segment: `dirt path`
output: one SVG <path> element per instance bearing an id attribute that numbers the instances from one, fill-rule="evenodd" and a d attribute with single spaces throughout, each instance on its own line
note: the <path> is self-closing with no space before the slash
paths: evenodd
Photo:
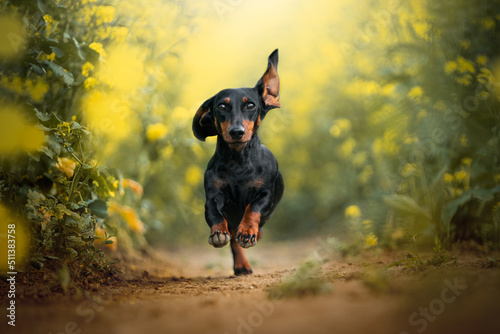
<path id="1" fill-rule="evenodd" d="M 450 263 L 440 268 L 429 267 L 422 271 L 412 271 L 400 266 L 392 268 L 385 272 L 377 270 L 397 259 L 394 254 L 333 260 L 323 265 L 321 276 L 331 288 L 331 293 L 317 296 L 272 300 L 266 298 L 266 289 L 274 286 L 293 274 L 293 268 L 315 250 L 316 240 L 297 244 L 263 243 L 248 253 L 256 274 L 245 277 L 231 277 L 231 262 L 229 250 L 218 250 L 206 248 L 161 252 L 160 258 L 152 263 L 137 263 L 125 276 L 123 283 L 97 290 L 86 296 L 49 298 L 38 301 L 25 299 L 19 301 L 15 328 L 5 328 L 6 321 L 2 320 L 1 333 L 121 333 L 243 333 L 485 333 L 498 333 L 500 329 L 500 267 L 490 268 L 492 263 L 485 257 L 460 254 L 456 264 Z"/>

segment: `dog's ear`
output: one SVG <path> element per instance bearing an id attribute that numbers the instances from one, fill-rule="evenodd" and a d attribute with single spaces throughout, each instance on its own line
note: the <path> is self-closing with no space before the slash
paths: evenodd
<path id="1" fill-rule="evenodd" d="M 217 135 L 217 131 L 215 126 L 215 122 L 212 107 L 214 96 L 204 102 L 197 111 L 193 119 L 192 127 L 193 133 L 198 140 L 205 141 L 205 137 Z"/>
<path id="2" fill-rule="evenodd" d="M 281 107 L 279 100 L 279 85 L 280 87 L 278 72 L 277 73 L 278 55 L 278 49 L 274 50 L 268 58 L 268 65 L 266 71 L 255 87 L 262 98 L 265 108 L 263 117 L 270 109 Z"/>

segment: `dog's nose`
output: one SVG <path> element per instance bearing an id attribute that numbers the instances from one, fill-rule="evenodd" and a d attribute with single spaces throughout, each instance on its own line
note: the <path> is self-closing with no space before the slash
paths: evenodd
<path id="1" fill-rule="evenodd" d="M 237 140 L 241 139 L 245 133 L 245 130 L 243 126 L 239 126 L 229 130 L 229 133 L 232 139 Z"/>

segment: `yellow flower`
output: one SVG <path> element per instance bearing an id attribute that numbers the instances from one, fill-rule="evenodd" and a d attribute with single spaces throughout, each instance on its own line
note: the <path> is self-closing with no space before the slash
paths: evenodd
<path id="1" fill-rule="evenodd" d="M 54 21 L 52 17 L 49 14 L 45 14 L 43 17 L 44 20 L 46 24 L 46 31 L 47 35 L 50 35 L 52 31 L 54 25 Z"/>
<path id="2" fill-rule="evenodd" d="M 420 120 L 424 118 L 428 115 L 427 111 L 423 109 L 422 109 L 418 112 L 417 117 Z"/>
<path id="3" fill-rule="evenodd" d="M 161 123 L 158 123 L 154 124 L 149 124 L 146 130 L 146 136 L 148 140 L 152 142 L 155 141 L 162 139 L 165 137 L 168 131 L 167 127 L 163 124 Z"/>
<path id="4" fill-rule="evenodd" d="M 141 196 L 143 193 L 143 188 L 141 184 L 136 181 L 129 179 L 123 179 L 122 184 L 125 189 L 126 187 L 130 188 L 136 195 Z"/>
<path id="5" fill-rule="evenodd" d="M 343 118 L 336 120 L 330 129 L 330 133 L 333 137 L 337 138 L 346 133 L 350 131 L 351 127 L 351 123 L 349 119 Z"/>
<path id="6" fill-rule="evenodd" d="M 446 74 L 450 74 L 456 71 L 458 67 L 458 64 L 454 61 L 449 61 L 445 63 L 444 70 Z"/>
<path id="7" fill-rule="evenodd" d="M 372 233 L 370 233 L 370 234 L 366 236 L 365 241 L 365 245 L 369 247 L 373 247 L 377 245 L 378 243 L 378 238 Z"/>
<path id="8" fill-rule="evenodd" d="M 445 173 L 444 178 L 445 182 L 448 183 L 452 183 L 454 179 L 453 175 L 449 173 Z"/>
<path id="9" fill-rule="evenodd" d="M 123 206 L 119 204 L 114 202 L 110 202 L 108 210 L 110 214 L 117 214 L 122 217 L 122 218 L 127 224 L 131 230 L 141 234 L 144 232 L 144 224 L 139 218 L 136 212 L 131 207 L 127 206 Z"/>
<path id="10" fill-rule="evenodd" d="M 372 225 L 373 221 L 371 220 L 363 220 L 362 223 L 363 227 L 368 230 L 372 228 Z"/>
<path id="11" fill-rule="evenodd" d="M 466 157 L 462 159 L 461 162 L 463 164 L 467 166 L 470 166 L 472 161 L 472 159 L 468 157 Z"/>
<path id="12" fill-rule="evenodd" d="M 479 55 L 476 57 L 476 61 L 478 65 L 482 66 L 486 65 L 487 61 L 488 61 L 488 57 L 485 55 Z"/>
<path id="13" fill-rule="evenodd" d="M 474 63 L 471 61 L 466 59 L 461 56 L 458 56 L 457 58 L 458 68 L 458 72 L 463 73 L 475 73 Z"/>
<path id="14" fill-rule="evenodd" d="M 129 31 L 127 27 L 113 26 L 111 32 L 111 38 L 116 42 L 124 42 L 127 36 Z"/>
<path id="15" fill-rule="evenodd" d="M 76 165 L 75 161 L 71 159 L 65 158 L 60 158 L 59 156 L 57 164 L 56 162 L 56 168 L 65 174 L 69 180 L 72 176 L 73 176 Z"/>
<path id="16" fill-rule="evenodd" d="M 340 148 L 340 149 L 342 153 L 345 157 L 349 157 L 353 152 L 356 146 L 356 140 L 352 138 L 347 138 L 342 144 Z"/>
<path id="17" fill-rule="evenodd" d="M 460 46 L 465 50 L 467 50 L 470 46 L 471 43 L 470 40 L 464 40 L 460 42 Z"/>
<path id="18" fill-rule="evenodd" d="M 437 101 L 434 105 L 434 107 L 437 111 L 438 110 L 442 112 L 445 112 L 447 109 L 445 102 L 442 100 Z"/>
<path id="19" fill-rule="evenodd" d="M 361 216 L 361 212 L 359 207 L 355 205 L 349 205 L 345 210 L 345 217 L 348 217 L 357 218 Z"/>
<path id="20" fill-rule="evenodd" d="M 465 133 L 461 135 L 460 139 L 460 143 L 462 147 L 468 147 L 469 145 L 469 141 L 467 136 Z"/>
<path id="21" fill-rule="evenodd" d="M 100 43 L 94 42 L 90 44 L 89 47 L 98 53 L 103 57 L 106 57 L 106 53 L 104 49 L 102 44 Z"/>
<path id="22" fill-rule="evenodd" d="M 96 16 L 98 17 L 97 21 L 100 23 L 109 23 L 113 20 L 115 13 L 116 9 L 112 6 L 99 6 L 96 12 Z"/>
<path id="23" fill-rule="evenodd" d="M 458 182 L 460 182 L 465 181 L 468 177 L 468 173 L 465 171 L 458 171 L 454 173 L 454 180 Z"/>
<path id="24" fill-rule="evenodd" d="M 98 84 L 98 80 L 93 77 L 89 77 L 85 79 L 84 84 L 85 89 L 89 90 L 91 89 Z"/>
<path id="25" fill-rule="evenodd" d="M 24 119 L 22 110 L 16 106 L 0 105 L 0 155 L 9 154 L 14 154 L 21 151 L 24 152 L 32 152 L 36 151 L 42 147 L 45 141 L 45 136 L 43 131 L 29 123 Z"/>
<path id="26" fill-rule="evenodd" d="M 418 137 L 414 134 L 413 135 L 405 134 L 404 141 L 405 144 L 409 144 L 418 143 L 419 141 Z"/>
<path id="27" fill-rule="evenodd" d="M 82 75 L 89 77 L 91 70 L 92 72 L 95 68 L 93 64 L 89 62 L 86 62 L 82 67 Z"/>
<path id="28" fill-rule="evenodd" d="M 423 96 L 423 91 L 421 87 L 419 86 L 415 86 L 409 91 L 408 96 L 409 98 L 413 99 L 417 99 Z"/>
<path id="29" fill-rule="evenodd" d="M 418 172 L 417 165 L 413 163 L 406 163 L 401 170 L 401 174 L 403 177 L 407 177 L 415 175 Z"/>
<path id="30" fill-rule="evenodd" d="M 395 240 L 397 240 L 403 238 L 405 234 L 403 229 L 399 228 L 397 228 L 391 235 L 391 237 Z"/>
<path id="31" fill-rule="evenodd" d="M 494 28 L 495 26 L 495 22 L 493 18 L 489 17 L 488 17 L 480 20 L 480 24 L 482 28 L 486 30 L 490 30 Z"/>
<path id="32" fill-rule="evenodd" d="M 94 239 L 94 245 L 96 248 L 99 247 L 104 240 L 105 236 L 105 231 L 102 227 L 97 226 L 95 230 L 95 236 L 98 237 Z M 108 240 L 113 241 L 111 244 L 106 244 L 102 246 L 105 247 L 113 251 L 117 250 L 117 241 L 116 236 L 113 236 L 108 238 Z"/>
<path id="33" fill-rule="evenodd" d="M 50 61 L 54 61 L 56 56 L 55 57 L 55 53 L 53 51 L 51 54 L 46 56 L 45 59 Z"/>
<path id="34" fill-rule="evenodd" d="M 201 169 L 197 166 L 195 165 L 191 165 L 187 170 L 185 174 L 185 179 L 187 184 L 191 186 L 194 186 L 198 184 L 202 181 L 203 177 L 203 173 Z"/>

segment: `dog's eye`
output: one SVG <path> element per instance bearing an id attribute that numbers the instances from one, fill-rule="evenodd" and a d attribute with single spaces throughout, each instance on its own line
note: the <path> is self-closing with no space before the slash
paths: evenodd
<path id="1" fill-rule="evenodd" d="M 218 109 L 222 111 L 228 110 L 227 109 L 227 108 L 226 104 L 222 103 L 218 105 Z"/>
<path id="2" fill-rule="evenodd" d="M 250 101 L 247 105 L 247 109 L 249 110 L 253 110 L 255 108 L 255 104 L 251 102 Z"/>

